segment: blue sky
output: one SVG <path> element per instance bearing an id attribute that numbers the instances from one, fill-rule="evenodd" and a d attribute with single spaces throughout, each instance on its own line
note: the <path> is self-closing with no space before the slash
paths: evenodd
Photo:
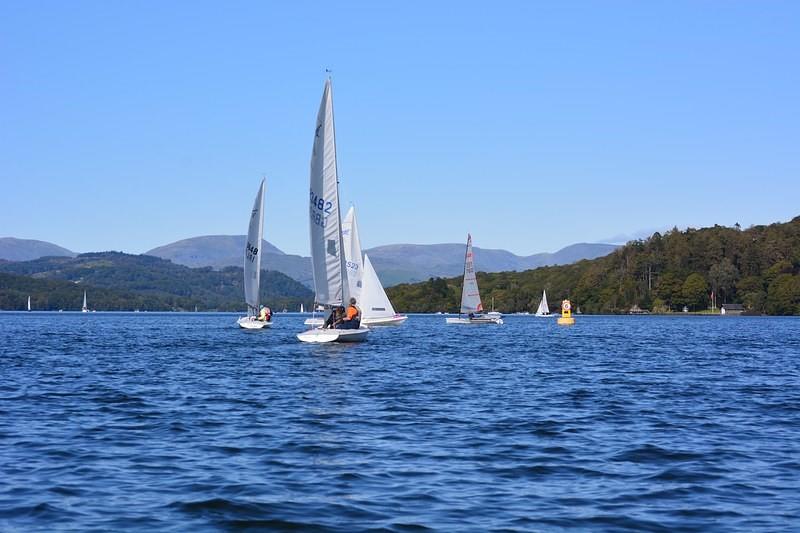
<path id="1" fill-rule="evenodd" d="M 596 242 L 653 228 L 768 223 L 800 215 L 800 5 L 796 2 L 285 2 L 0 2 L 0 235 L 47 240 L 77 251 L 116 250 L 138 253 L 175 240 L 205 234 L 243 234 L 262 173 L 267 175 L 265 237 L 286 252 L 308 255 L 307 196 L 311 140 L 326 68 L 332 68 L 343 207 L 356 204 L 363 244 L 462 242 L 470 231 L 476 246 L 507 249 L 519 254 L 552 251 L 575 242 Z"/>

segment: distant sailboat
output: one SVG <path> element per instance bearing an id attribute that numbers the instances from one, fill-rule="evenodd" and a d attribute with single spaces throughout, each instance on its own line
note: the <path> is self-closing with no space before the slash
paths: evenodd
<path id="1" fill-rule="evenodd" d="M 310 232 L 312 267 L 315 290 L 315 302 L 330 307 L 347 306 L 349 299 L 349 284 L 344 252 L 339 197 L 331 82 L 329 78 L 325 83 L 324 90 L 317 118 L 311 161 L 310 180 Z M 313 343 L 336 342 L 353 342 L 365 340 L 369 332 L 367 327 L 360 325 L 359 329 L 325 329 L 318 327 L 296 335 L 300 341 Z"/>
<path id="2" fill-rule="evenodd" d="M 31 296 L 28 296 L 27 303 L 27 311 L 30 312 L 31 310 Z"/>
<path id="3" fill-rule="evenodd" d="M 89 309 L 87 303 L 87 295 L 86 291 L 84 291 L 83 302 L 81 311 L 85 313 L 89 312 Z"/>
<path id="4" fill-rule="evenodd" d="M 303 302 L 302 304 L 301 302 L 299 311 L 301 314 L 305 313 L 304 308 Z"/>
<path id="5" fill-rule="evenodd" d="M 547 303 L 546 290 L 543 290 L 542 298 L 535 314 L 535 316 L 540 317 L 548 317 L 555 316 L 550 314 L 549 308 Z"/>
<path id="6" fill-rule="evenodd" d="M 380 326 L 399 325 L 407 320 L 407 316 L 396 313 L 369 259 L 368 255 L 364 254 L 364 269 L 361 305 L 363 316 L 362 323 L 369 326 Z"/>
<path id="7" fill-rule="evenodd" d="M 354 207 L 350 207 L 344 220 L 342 229 L 349 286 L 351 296 L 355 297 L 362 313 L 362 324 L 369 326 L 388 325 L 401 325 L 408 317 L 396 313 L 368 257 L 364 255 L 362 261 L 362 251 Z"/>
<path id="8" fill-rule="evenodd" d="M 502 318 L 502 313 L 499 312 L 495 310 L 494 305 L 494 297 L 492 297 L 492 310 L 486 314 L 487 317 L 492 318 Z"/>
<path id="9" fill-rule="evenodd" d="M 457 318 L 446 318 L 446 323 L 451 324 L 468 324 L 472 325 L 487 324 L 503 324 L 502 318 L 486 316 L 480 314 L 483 310 L 478 287 L 476 275 L 474 268 L 474 259 L 471 235 L 468 234 L 465 256 L 465 262 L 461 304 L 459 315 Z M 461 314 L 466 314 L 466 317 L 462 317 Z"/>
<path id="10" fill-rule="evenodd" d="M 244 285 L 245 299 L 248 309 L 247 316 L 239 318 L 237 322 L 240 327 L 246 329 L 261 329 L 271 326 L 271 322 L 258 320 L 260 294 L 261 248 L 263 236 L 263 214 L 265 179 L 262 180 L 251 211 L 247 241 L 244 252 Z"/>

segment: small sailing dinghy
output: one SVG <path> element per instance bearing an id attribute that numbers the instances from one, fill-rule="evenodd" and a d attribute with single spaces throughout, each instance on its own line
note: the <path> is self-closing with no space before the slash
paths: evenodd
<path id="1" fill-rule="evenodd" d="M 84 291 L 83 302 L 81 312 L 86 313 L 90 312 L 87 304 L 87 295 L 86 291 Z"/>
<path id="2" fill-rule="evenodd" d="M 457 318 L 446 318 L 446 324 L 466 324 L 471 325 L 494 324 L 503 324 L 502 318 L 495 316 L 481 315 L 483 308 L 480 297 L 474 266 L 474 261 L 471 235 L 468 234 L 465 257 L 464 277 L 460 312 Z M 461 315 L 467 315 L 465 318 Z"/>
<path id="3" fill-rule="evenodd" d="M 258 319 L 260 294 L 261 249 L 263 234 L 263 214 L 265 179 L 262 180 L 251 211 L 247 240 L 244 252 L 244 285 L 245 299 L 247 306 L 247 316 L 242 317 L 237 320 L 239 327 L 246 329 L 261 329 L 272 326 L 272 322 Z"/>
<path id="4" fill-rule="evenodd" d="M 317 118 L 311 161 L 310 178 L 310 241 L 316 304 L 327 306 L 330 312 L 335 306 L 347 306 L 350 297 L 345 258 L 339 197 L 331 81 L 327 78 Z M 323 325 L 296 335 L 300 341 L 311 343 L 344 342 L 357 342 L 365 340 L 370 330 L 362 324 L 356 329 L 325 329 Z"/>
<path id="5" fill-rule="evenodd" d="M 535 316 L 540 317 L 550 317 L 555 316 L 550 313 L 547 301 L 546 290 L 543 290 L 542 298 L 535 314 Z"/>
<path id="6" fill-rule="evenodd" d="M 368 257 L 364 253 L 362 261 L 362 251 L 354 207 L 350 207 L 343 222 L 342 229 L 349 287 L 351 296 L 355 297 L 362 313 L 362 324 L 369 326 L 378 326 L 399 325 L 406 321 L 408 317 L 396 313 Z"/>
<path id="7" fill-rule="evenodd" d="M 27 311 L 30 312 L 31 310 L 31 296 L 28 296 L 27 303 Z"/>

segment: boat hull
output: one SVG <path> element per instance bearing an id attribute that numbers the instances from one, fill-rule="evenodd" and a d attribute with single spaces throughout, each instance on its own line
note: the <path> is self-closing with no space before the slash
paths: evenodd
<path id="1" fill-rule="evenodd" d="M 396 315 L 392 317 L 366 318 L 362 319 L 361 323 L 368 326 L 394 326 L 403 324 L 408 318 L 407 316 L 403 315 Z"/>
<path id="2" fill-rule="evenodd" d="M 350 342 L 360 342 L 365 341 L 369 332 L 368 328 L 363 326 L 357 329 L 329 329 L 315 328 L 296 335 L 301 342 L 312 343 Z"/>
<path id="3" fill-rule="evenodd" d="M 495 324 L 499 325 L 503 324 L 503 320 L 501 318 L 485 317 L 465 318 L 460 317 L 456 318 L 446 318 L 446 324 L 478 325 Z"/>
<path id="4" fill-rule="evenodd" d="M 240 328 L 245 329 L 263 329 L 268 328 L 272 326 L 271 322 L 260 321 L 253 317 L 241 317 L 236 321 Z"/>

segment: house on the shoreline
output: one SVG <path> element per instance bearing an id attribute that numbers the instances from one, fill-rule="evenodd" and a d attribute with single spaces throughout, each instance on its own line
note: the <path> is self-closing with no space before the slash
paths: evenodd
<path id="1" fill-rule="evenodd" d="M 745 310 L 743 305 L 736 303 L 723 303 L 720 308 L 720 315 L 741 315 Z"/>

